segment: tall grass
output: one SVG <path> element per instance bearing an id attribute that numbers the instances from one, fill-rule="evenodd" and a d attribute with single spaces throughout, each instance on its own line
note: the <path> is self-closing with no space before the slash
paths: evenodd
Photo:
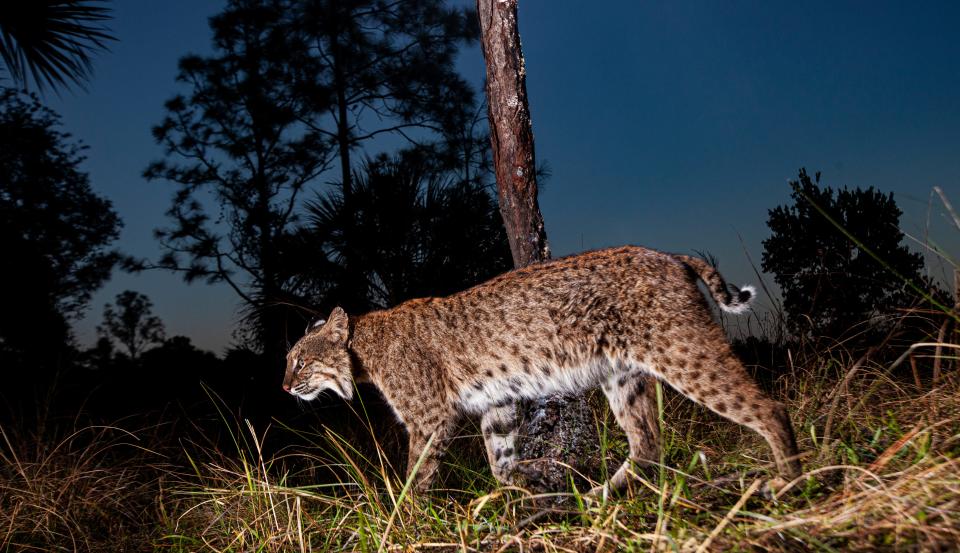
<path id="1" fill-rule="evenodd" d="M 143 447 L 144 437 L 153 436 L 151 429 L 132 432 L 115 427 L 83 427 L 58 441 L 0 427 L 0 551 L 112 551 L 135 550 L 155 540 L 154 509 L 160 473 L 142 464 L 147 456 L 159 466 L 160 459 Z"/>
<path id="2" fill-rule="evenodd" d="M 862 361 L 855 380 L 837 381 L 832 359 L 825 359 L 778 382 L 779 389 L 794 391 L 787 398 L 806 453 L 805 474 L 774 497 L 763 497 L 761 485 L 773 469 L 766 446 L 756 437 L 665 390 L 662 397 L 664 462 L 651 482 L 639 477 L 630 497 L 589 505 L 572 494 L 568 510 L 539 517 L 532 495 L 520 489 L 498 489 L 490 478 L 463 478 L 472 488 L 434 491 L 429 498 L 409 494 L 408 483 L 394 474 L 387 464 L 360 455 L 341 437 L 327 433 L 317 452 L 265 459 L 256 452 L 259 438 L 247 429 L 252 455 L 204 451 L 205 459 L 195 459 L 193 470 L 164 481 L 163 492 L 168 533 L 160 542 L 172 550 L 246 551 L 543 550 L 565 551 L 765 549 L 769 550 L 940 549 L 960 542 L 960 396 L 955 372 L 933 387 L 927 379 L 918 386 L 895 381 L 880 364 Z M 341 475 L 340 483 L 311 486 L 289 467 L 322 466 Z M 822 433 L 830 411 L 835 409 L 832 437 Z M 838 407 L 807 393 L 839 396 Z M 474 471 L 474 467 L 447 464 L 445 472 Z M 612 435 L 610 448 L 620 449 L 621 436 Z"/>
<path id="3" fill-rule="evenodd" d="M 772 498 L 763 494 L 763 484 L 773 474 L 768 449 L 756 436 L 662 389 L 663 463 L 647 481 L 639 474 L 629 495 L 599 503 L 583 502 L 574 491 L 563 510 L 538 511 L 542 503 L 523 489 L 497 488 L 481 457 L 453 455 L 443 467 L 442 485 L 426 497 L 411 493 L 409 482 L 396 474 L 390 459 L 397 456 L 374 443 L 372 451 L 327 429 L 299 437 L 303 448 L 264 454 L 267 433 L 293 431 L 279 426 L 259 432 L 242 421 L 230 421 L 233 444 L 220 448 L 184 440 L 179 460 L 141 447 L 152 431 L 127 432 L 116 428 L 85 428 L 55 443 L 30 442 L 3 430 L 0 454 L 0 551 L 78 550 L 83 551 L 454 551 L 705 551 L 739 549 L 780 550 L 944 550 L 960 542 L 960 379 L 951 367 L 933 384 L 930 358 L 918 365 L 919 385 L 910 374 L 890 375 L 889 363 L 857 358 L 838 368 L 837 358 L 820 356 L 776 382 L 776 394 L 789 405 L 800 440 L 806 473 Z M 623 441 L 602 407 L 597 413 L 611 452 L 623 452 Z"/>

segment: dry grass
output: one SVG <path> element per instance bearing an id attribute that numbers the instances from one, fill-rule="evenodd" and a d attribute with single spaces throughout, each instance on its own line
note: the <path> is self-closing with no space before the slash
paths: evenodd
<path id="1" fill-rule="evenodd" d="M 0 427 L 0 551 L 120 551 L 133 550 L 153 541 L 155 529 L 149 522 L 156 518 L 152 512 L 157 486 L 154 474 L 141 463 L 148 453 L 136 443 L 140 441 L 134 433 L 112 427 L 87 427 L 55 442 L 15 433 Z"/>
<path id="2" fill-rule="evenodd" d="M 860 362 L 855 378 L 826 385 L 824 371 L 836 371 L 835 363 L 822 359 L 822 366 L 778 383 L 796 394 L 789 401 L 805 452 L 807 473 L 776 498 L 764 498 L 759 490 L 770 469 L 769 453 L 758 438 L 670 394 L 665 397 L 665 469 L 657 480 L 639 481 L 631 497 L 588 507 L 573 493 L 568 512 L 537 517 L 531 496 L 522 490 L 497 489 L 489 478 L 473 480 L 470 489 L 434 492 L 431 498 L 411 497 L 383 460 L 360 456 L 334 435 L 325 436 L 332 455 L 266 460 L 250 454 L 233 463 L 221 457 L 197 464 L 196 471 L 168 485 L 170 524 L 175 530 L 165 541 L 172 549 L 222 551 L 410 551 L 574 551 L 657 550 L 702 551 L 741 549 L 780 550 L 945 550 L 960 544 L 960 473 L 956 458 L 960 448 L 960 390 L 954 378 L 924 389 L 898 383 L 867 360 Z M 326 465 L 343 480 L 333 487 L 295 486 L 302 476 L 280 468 L 305 465 Z M 825 438 L 822 429 L 833 411 L 833 438 Z M 448 472 L 473 472 L 477 466 L 447 466 Z M 614 436 L 610 447 L 621 450 L 620 439 Z M 805 394 L 817 390 L 819 398 Z"/>
<path id="3" fill-rule="evenodd" d="M 954 549 L 960 541 L 960 380 L 948 359 L 940 359 L 941 380 L 932 384 L 932 359 L 920 359 L 915 380 L 910 372 L 891 377 L 886 365 L 839 355 L 805 358 L 793 374 L 776 382 L 779 395 L 789 404 L 805 459 L 806 474 L 774 498 L 764 497 L 762 485 L 770 475 L 769 449 L 756 436 L 665 390 L 663 398 L 664 468 L 651 480 L 638 479 L 629 497 L 589 506 L 571 493 L 567 512 L 540 513 L 532 496 L 520 489 L 497 489 L 480 455 L 461 454 L 446 463 L 444 483 L 459 489 L 434 491 L 429 498 L 412 496 L 382 450 L 359 452 L 355 442 L 326 431 L 299 438 L 313 442 L 313 447 L 266 456 L 259 451 L 265 437 L 246 424 L 235 425 L 231 452 L 189 443 L 182 447 L 183 460 L 174 464 L 139 446 L 137 436 L 114 428 L 87 428 L 48 446 L 4 431 L 0 445 L 0 551 L 56 550 L 287 551 L 545 551 L 883 550 L 934 551 Z M 598 421 L 611 426 L 606 447 L 619 455 L 625 447 L 607 413 L 598 411 Z M 474 444 L 458 451 L 477 451 Z"/>

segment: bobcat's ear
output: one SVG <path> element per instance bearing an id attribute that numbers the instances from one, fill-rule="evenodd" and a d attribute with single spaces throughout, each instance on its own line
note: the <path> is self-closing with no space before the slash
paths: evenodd
<path id="1" fill-rule="evenodd" d="M 349 332 L 348 323 L 348 316 L 344 310 L 338 306 L 333 309 L 326 322 L 325 327 L 329 327 L 330 331 L 330 336 L 332 340 L 338 343 L 345 343 L 348 337 Z"/>

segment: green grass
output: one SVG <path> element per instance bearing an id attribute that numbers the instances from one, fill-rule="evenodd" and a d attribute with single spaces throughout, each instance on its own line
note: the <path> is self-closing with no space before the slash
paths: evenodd
<path id="1" fill-rule="evenodd" d="M 440 487 L 426 497 L 415 494 L 392 467 L 392 456 L 375 445 L 373 450 L 323 428 L 296 436 L 309 447 L 266 456 L 261 452 L 265 437 L 246 423 L 225 420 L 233 435 L 233 447 L 223 451 L 185 440 L 177 452 L 146 450 L 155 430 L 129 432 L 114 428 L 87 428 L 50 445 L 4 429 L 0 441 L 0 551 L 111 550 L 201 551 L 490 551 L 937 550 L 960 542 L 960 379 L 950 359 L 940 359 L 943 375 L 937 383 L 930 381 L 932 359 L 919 359 L 917 379 L 890 377 L 886 365 L 815 355 L 777 383 L 777 395 L 789 405 L 804 457 L 805 475 L 772 499 L 761 492 L 772 471 L 769 450 L 759 437 L 696 406 L 665 388 L 659 396 L 663 446 L 662 464 L 650 480 L 636 479 L 628 496 L 593 505 L 572 493 L 564 512 L 539 513 L 535 496 L 520 488 L 498 488 L 485 465 L 478 435 L 458 438 L 442 470 Z M 624 441 L 603 406 L 596 409 L 606 451 L 615 456 L 624 453 Z M 276 426 L 266 432 L 295 432 Z"/>

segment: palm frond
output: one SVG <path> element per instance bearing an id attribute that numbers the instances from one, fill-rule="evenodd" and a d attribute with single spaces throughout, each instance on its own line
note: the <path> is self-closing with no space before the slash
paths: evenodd
<path id="1" fill-rule="evenodd" d="M 108 50 L 107 43 L 116 39 L 102 23 L 111 19 L 111 11 L 102 0 L 31 0 L 25 1 L 5 2 L 0 9 L 0 54 L 13 82 L 26 89 L 29 76 L 41 91 L 47 86 L 54 88 L 68 88 L 72 84 L 82 87 L 92 72 L 91 55 L 96 52 Z"/>

